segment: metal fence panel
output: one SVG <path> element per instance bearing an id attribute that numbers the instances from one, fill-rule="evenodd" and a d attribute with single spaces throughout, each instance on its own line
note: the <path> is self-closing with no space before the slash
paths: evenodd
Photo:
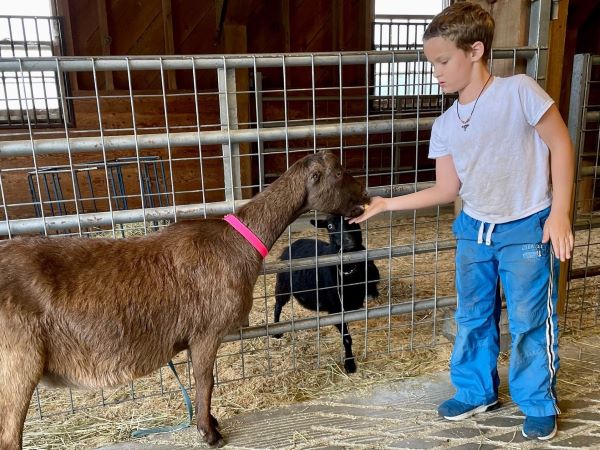
<path id="1" fill-rule="evenodd" d="M 575 232 L 575 250 L 570 266 L 564 321 L 565 325 L 572 328 L 579 329 L 598 324 L 600 317 L 600 293 L 598 279 L 600 272 L 600 260 L 598 224 L 599 205 L 598 203 L 600 143 L 600 55 L 579 54 L 575 56 L 571 90 L 568 126 L 576 152 L 576 175 L 575 204 L 573 210 L 573 220 Z"/>
<path id="2" fill-rule="evenodd" d="M 8 58 L 0 61 L 0 72 L 47 71 L 84 77 L 92 88 L 74 93 L 60 89 L 60 103 L 72 102 L 79 124 L 52 130 L 10 130 L 0 143 L 0 236 L 11 238 L 21 234 L 42 234 L 57 240 L 68 235 L 119 238 L 150 233 L 174 221 L 218 215 L 233 211 L 276 178 L 300 155 L 327 148 L 338 152 L 345 166 L 364 182 L 371 194 L 399 195 L 428 187 L 434 178 L 434 165 L 427 157 L 429 133 L 433 120 L 447 103 L 439 92 L 409 92 L 416 100 L 411 108 L 399 106 L 400 89 L 389 89 L 390 109 L 373 111 L 373 101 L 380 95 L 381 81 L 372 76 L 374 64 L 423 63 L 425 58 L 419 49 L 408 50 L 300 55 L 179 56 L 84 58 Z M 318 217 L 313 212 L 298 219 L 275 244 L 255 289 L 250 325 L 227 337 L 220 350 L 215 367 L 215 381 L 220 384 L 318 366 L 345 359 L 339 332 L 332 325 L 349 322 L 356 355 L 364 358 L 448 343 L 441 330 L 451 318 L 443 309 L 455 304 L 452 224 L 453 208 L 447 207 L 384 216 L 362 227 L 365 250 L 291 260 L 278 258 L 286 246 L 300 238 L 327 240 L 327 236 L 310 225 L 309 220 Z M 273 323 L 276 274 L 304 268 L 318 268 L 374 261 L 380 270 L 379 298 L 366 300 L 363 308 L 331 315 L 315 314 L 293 301 L 284 309 L 281 322 Z M 67 391 L 61 401 L 50 402 L 56 395 L 43 388 L 37 390 L 29 417 L 52 415 L 177 390 L 173 384 L 164 384 L 161 372 L 115 391 L 84 394 Z M 502 58 L 514 67 L 538 57 L 538 45 L 523 48 L 494 49 L 492 63 Z M 115 82 L 124 88 L 113 92 L 102 91 L 98 80 L 104 71 L 112 71 Z M 170 71 L 189 85 L 174 92 L 164 86 Z M 188 355 L 180 355 L 175 362 L 185 370 L 186 385 L 192 385 Z M 251 81 L 247 87 L 238 89 L 236 79 L 245 70 Z M 138 88 L 141 78 L 157 80 L 157 89 Z M 426 107 L 421 100 L 431 94 L 433 101 Z M 206 80 L 214 80 L 213 87 L 206 88 Z M 272 336 L 285 333 L 280 340 Z"/>

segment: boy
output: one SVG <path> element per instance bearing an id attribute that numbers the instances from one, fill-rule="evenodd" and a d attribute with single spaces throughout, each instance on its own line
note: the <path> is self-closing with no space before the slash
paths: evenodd
<path id="1" fill-rule="evenodd" d="M 573 244 L 569 212 L 574 168 L 572 145 L 565 125 L 551 98 L 530 77 L 519 75 L 503 78 L 491 76 L 487 66 L 494 30 L 493 18 L 479 5 L 458 1 L 434 18 L 424 33 L 424 52 L 443 91 L 447 93 L 458 92 L 458 100 L 434 122 L 431 135 L 429 157 L 436 159 L 436 184 L 429 189 L 396 198 L 374 197 L 365 212 L 350 222 L 361 222 L 382 211 L 409 210 L 452 202 L 459 193 L 463 201 L 463 210 L 452 225 L 456 238 L 457 334 L 450 363 L 451 380 L 456 390 L 456 395 L 439 406 L 438 413 L 449 420 L 460 420 L 497 407 L 500 300 L 497 287 L 500 281 L 505 291 L 512 343 L 509 377 L 510 395 L 526 416 L 522 430 L 525 438 L 547 440 L 555 435 L 558 410 L 554 389 L 558 367 L 557 321 L 556 306 L 559 262 L 570 258 Z"/>

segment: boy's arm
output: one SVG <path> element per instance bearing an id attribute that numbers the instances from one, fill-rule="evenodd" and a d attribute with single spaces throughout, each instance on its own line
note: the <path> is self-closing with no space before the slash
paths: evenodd
<path id="1" fill-rule="evenodd" d="M 436 182 L 434 186 L 425 190 L 406 195 L 391 198 L 373 197 L 370 203 L 362 215 L 350 220 L 350 223 L 359 223 L 381 212 L 399 210 L 412 210 L 447 203 L 454 201 L 458 194 L 460 186 L 460 182 L 451 156 L 447 155 L 436 159 Z"/>
<path id="2" fill-rule="evenodd" d="M 535 127 L 540 136 L 549 148 L 550 152 L 550 163 L 553 192 L 553 197 L 550 216 L 548 218 L 544 227 L 542 243 L 551 241 L 555 254 L 562 262 L 570 258 L 574 242 L 571 226 L 570 213 L 572 189 L 574 174 L 574 152 L 567 128 L 556 106 L 552 105 L 539 121 Z"/>

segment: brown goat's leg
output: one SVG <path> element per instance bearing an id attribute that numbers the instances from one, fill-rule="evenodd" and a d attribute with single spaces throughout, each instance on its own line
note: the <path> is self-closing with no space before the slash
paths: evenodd
<path id="1" fill-rule="evenodd" d="M 23 428 L 32 394 L 42 374 L 43 369 L 42 350 L 39 345 L 40 341 L 27 333 L 29 327 L 21 322 L 19 325 L 21 329 L 14 327 L 15 323 L 2 317 L 4 312 L 0 311 L 0 450 L 21 450 L 22 444 Z"/>
<path id="2" fill-rule="evenodd" d="M 220 342 L 212 337 L 206 339 L 202 339 L 190 344 L 190 349 L 196 386 L 196 401 L 197 429 L 203 436 L 205 441 L 211 446 L 222 447 L 226 443 L 217 429 L 218 423 L 211 413 L 211 401 L 214 382 L 213 373 L 213 368 L 216 355 Z"/>

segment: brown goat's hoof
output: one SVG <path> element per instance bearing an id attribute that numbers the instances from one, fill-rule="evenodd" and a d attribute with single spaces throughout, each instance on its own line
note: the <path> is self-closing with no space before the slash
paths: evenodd
<path id="1" fill-rule="evenodd" d="M 221 447 L 225 445 L 225 442 L 222 436 L 216 428 L 215 423 L 218 427 L 218 423 L 212 414 L 208 417 L 210 417 L 211 426 L 206 429 L 198 424 L 198 430 L 201 435 L 206 443 L 211 447 Z"/>
<path id="2" fill-rule="evenodd" d="M 214 433 L 207 433 L 207 434 L 204 438 L 206 442 L 210 447 L 214 448 L 218 448 L 223 447 L 226 443 L 225 441 L 219 432 L 215 430 Z"/>

